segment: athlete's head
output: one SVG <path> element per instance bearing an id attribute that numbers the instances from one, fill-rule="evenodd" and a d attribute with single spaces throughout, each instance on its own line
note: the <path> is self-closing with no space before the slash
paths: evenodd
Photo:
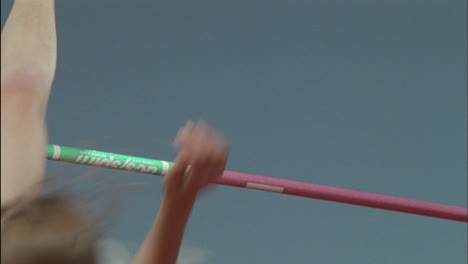
<path id="1" fill-rule="evenodd" d="M 84 212 L 79 205 L 71 200 L 58 195 L 45 195 L 13 206 L 2 213 L 1 250 L 1 264 L 96 264 L 96 250 L 97 238 L 93 229 Z"/>

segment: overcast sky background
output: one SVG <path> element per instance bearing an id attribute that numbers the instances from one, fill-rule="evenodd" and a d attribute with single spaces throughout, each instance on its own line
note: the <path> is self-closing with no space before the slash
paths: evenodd
<path id="1" fill-rule="evenodd" d="M 58 67 L 48 112 L 49 139 L 51 143 L 165 160 L 175 158 L 171 143 L 178 129 L 187 119 L 203 119 L 224 132 L 232 148 L 228 168 L 237 171 L 467 207 L 467 122 L 467 51 L 466 0 L 384 0 L 380 1 L 360 0 L 271 1 L 199 0 L 64 0 L 57 2 L 59 49 Z M 179 264 L 251 263 L 262 264 L 306 263 L 387 264 L 403 263 L 414 264 L 467 263 L 467 224 L 259 191 L 220 186 L 199 199 L 188 225 Z M 160 177 L 98 169 L 88 181 L 91 187 L 104 178 L 108 194 L 120 186 L 133 182 L 148 182 L 146 186 L 130 188 L 118 201 L 117 217 L 103 245 L 104 264 L 128 263 L 145 236 L 159 205 L 162 186 Z M 70 179 L 89 170 L 78 165 L 66 165 L 65 170 Z M 1 0 L 2 27 L 11 6 L 12 0 Z M 60 164 L 48 162 L 51 172 Z"/>

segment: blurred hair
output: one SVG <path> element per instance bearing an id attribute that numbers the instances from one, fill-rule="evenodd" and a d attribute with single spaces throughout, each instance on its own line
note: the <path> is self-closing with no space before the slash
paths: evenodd
<path id="1" fill-rule="evenodd" d="M 20 201 L 5 210 L 2 208 L 1 254 L 1 264 L 93 264 L 97 263 L 97 254 L 96 250 L 98 239 L 97 233 L 90 220 L 86 218 L 85 213 L 76 202 L 57 193 L 46 195 L 24 201 Z"/>
<path id="2" fill-rule="evenodd" d="M 98 246 L 99 240 L 110 228 L 115 219 L 117 201 L 130 187 L 142 185 L 136 182 L 112 188 L 112 180 L 101 176 L 98 181 L 93 181 L 91 188 L 84 192 L 73 194 L 72 190 L 95 173 L 97 169 L 91 169 L 77 177 L 67 183 L 39 195 L 34 195 L 27 194 L 1 210 L 1 264 L 98 264 Z M 47 189 L 46 183 L 50 183 L 55 180 L 64 180 L 63 175 L 66 175 L 66 168 L 62 166 L 39 183 L 42 190 Z M 33 185 L 31 189 L 36 189 L 37 185 Z"/>

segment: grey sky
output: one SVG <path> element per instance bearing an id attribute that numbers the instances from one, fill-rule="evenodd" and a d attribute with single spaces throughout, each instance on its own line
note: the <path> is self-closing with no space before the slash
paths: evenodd
<path id="1" fill-rule="evenodd" d="M 467 207 L 466 123 L 467 113 L 467 31 L 466 1 L 457 0 L 441 1 L 337 1 L 214 1 L 85 0 L 57 2 L 59 45 L 59 59 L 56 79 L 49 106 L 48 123 L 51 143 L 167 160 L 174 158 L 171 142 L 178 128 L 188 119 L 204 119 L 225 133 L 231 145 L 229 169 L 239 171 Z M 387 264 L 402 263 L 467 263 L 467 224 L 237 188 L 219 187 L 200 199 L 192 215 L 185 238 L 184 264 L 215 264 L 256 263 L 260 264 L 307 263 Z M 115 186 L 137 181 L 149 182 L 149 186 L 133 189 L 121 200 L 120 219 L 110 233 L 111 244 L 128 248 L 132 254 L 145 235 L 159 204 L 162 185 L 160 178 L 100 169 L 91 181 L 107 176 L 112 178 Z M 67 169 L 72 176 L 82 173 L 87 169 L 72 164 Z M 2 26 L 12 1 L 2 0 Z"/>

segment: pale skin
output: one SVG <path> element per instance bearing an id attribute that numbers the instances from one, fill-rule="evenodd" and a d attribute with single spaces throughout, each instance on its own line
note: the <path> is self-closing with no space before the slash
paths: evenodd
<path id="1" fill-rule="evenodd" d="M 45 120 L 47 103 L 55 73 L 57 52 L 57 44 L 54 5 L 54 0 L 16 0 L 1 35 L 1 191 L 1 202 L 2 206 L 20 197 L 25 193 L 31 193 L 30 189 L 33 184 L 41 181 L 44 176 L 45 164 L 44 154 L 46 141 L 46 131 Z"/>
<path id="2" fill-rule="evenodd" d="M 198 193 L 205 187 L 216 180 L 224 170 L 228 156 L 226 144 L 221 135 L 201 122 L 194 124 L 190 121 L 185 127 L 180 130 L 175 142 L 175 146 L 180 150 L 174 166 L 164 178 L 166 190 L 165 190 L 162 203 L 155 221 L 145 241 L 139 251 L 133 263 L 134 264 L 148 264 L 152 263 L 165 264 L 175 264 L 185 228 L 187 222 Z M 186 171 L 189 165 L 191 170 Z"/>
<path id="3" fill-rule="evenodd" d="M 54 0 L 16 0 L 1 35 L 1 201 L 2 207 L 26 195 L 37 195 L 41 186 L 36 184 L 44 179 L 45 172 L 45 150 L 47 139 L 47 131 L 45 122 L 48 99 L 55 73 L 57 54 L 57 41 L 55 19 Z M 227 146 L 222 136 L 203 122 L 188 122 L 179 132 L 176 138 L 175 145 L 179 152 L 175 165 L 164 178 L 165 188 L 161 205 L 153 225 L 132 264 L 175 264 L 186 225 L 198 193 L 222 174 L 227 160 Z"/>

